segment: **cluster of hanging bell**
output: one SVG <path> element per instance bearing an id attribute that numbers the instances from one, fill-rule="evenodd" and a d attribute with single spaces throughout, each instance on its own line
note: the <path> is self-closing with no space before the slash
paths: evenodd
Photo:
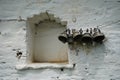
<path id="1" fill-rule="evenodd" d="M 66 30 L 58 36 L 58 38 L 61 42 L 66 43 L 73 44 L 71 43 L 78 42 L 87 43 L 91 43 L 95 42 L 98 43 L 102 43 L 105 38 L 105 36 L 101 31 L 99 28 L 93 28 L 95 29 L 89 28 L 91 29 L 86 29 L 84 33 L 82 29 L 82 28 L 78 31 L 77 31 L 74 29 L 71 30 L 69 29 Z"/>

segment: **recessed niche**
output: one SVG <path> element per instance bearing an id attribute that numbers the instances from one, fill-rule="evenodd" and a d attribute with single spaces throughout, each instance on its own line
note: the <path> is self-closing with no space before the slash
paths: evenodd
<path id="1" fill-rule="evenodd" d="M 61 19 L 57 17 L 53 17 L 55 16 L 52 14 L 48 14 L 46 11 L 45 13 L 41 13 L 38 15 L 34 15 L 33 17 L 29 18 L 27 18 L 26 25 L 26 43 L 27 43 L 26 62 L 22 64 L 18 64 L 16 67 L 16 69 L 21 70 L 28 69 L 32 69 L 49 68 L 73 68 L 73 65 L 69 63 L 68 48 L 67 42 L 66 44 L 64 44 L 60 41 L 58 39 L 59 34 L 65 30 L 67 25 L 67 22 L 65 21 L 61 21 Z"/>
<path id="2" fill-rule="evenodd" d="M 35 33 L 31 33 L 34 34 L 34 47 L 33 62 L 45 63 L 43 62 L 54 63 L 67 63 L 68 61 L 67 45 L 62 43 L 58 40 L 58 37 L 61 32 L 65 30 L 65 27 L 60 24 L 57 23 L 52 21 L 43 21 L 43 22 L 36 26 L 35 29 Z"/>
<path id="3" fill-rule="evenodd" d="M 45 12 L 46 13 L 42 13 L 39 15 L 34 15 L 32 18 L 28 18 L 27 21 L 27 34 L 26 32 L 27 36 L 27 62 L 30 63 L 63 63 L 68 64 L 68 45 L 66 44 L 64 44 L 58 40 L 58 38 L 59 34 L 65 30 L 67 25 L 67 22 L 65 21 L 61 21 L 60 18 L 56 17 L 55 18 L 53 14 L 49 14 Z"/>

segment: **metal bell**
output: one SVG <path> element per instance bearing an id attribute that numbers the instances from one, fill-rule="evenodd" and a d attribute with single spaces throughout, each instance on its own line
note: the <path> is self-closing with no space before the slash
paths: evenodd
<path id="1" fill-rule="evenodd" d="M 81 41 L 85 43 L 92 43 L 92 39 L 93 40 L 91 33 L 90 35 L 88 28 L 86 31 L 87 32 L 83 34 Z"/>
<path id="2" fill-rule="evenodd" d="M 73 37 L 73 33 L 72 35 L 70 29 L 67 29 L 67 41 L 69 44 L 73 44 L 74 40 Z"/>
<path id="3" fill-rule="evenodd" d="M 94 29 L 93 40 L 96 42 L 100 43 L 105 39 L 105 35 L 102 33 L 101 33 L 100 29 L 96 28 L 98 29 Z"/>
<path id="4" fill-rule="evenodd" d="M 61 42 L 66 43 L 67 42 L 67 38 L 66 31 L 65 31 L 59 35 L 58 38 Z"/>
<path id="5" fill-rule="evenodd" d="M 74 41 L 79 42 L 81 41 L 82 36 L 82 32 L 83 32 L 81 28 L 79 31 L 80 32 L 75 32 L 73 36 L 74 36 Z"/>

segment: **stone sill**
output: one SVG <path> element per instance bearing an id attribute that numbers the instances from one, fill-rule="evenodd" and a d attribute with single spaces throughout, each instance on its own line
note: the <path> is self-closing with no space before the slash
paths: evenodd
<path id="1" fill-rule="evenodd" d="M 52 68 L 54 69 L 59 68 L 57 69 L 61 68 L 65 68 L 72 69 L 73 68 L 73 64 L 69 64 L 59 63 L 32 63 L 28 64 L 22 64 L 16 65 L 16 69 L 19 70 L 30 70 L 41 69 Z"/>

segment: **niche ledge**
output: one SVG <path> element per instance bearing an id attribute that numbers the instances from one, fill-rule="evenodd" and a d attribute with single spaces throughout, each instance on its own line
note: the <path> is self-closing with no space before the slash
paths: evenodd
<path id="1" fill-rule="evenodd" d="M 24 63 L 26 64 L 22 64 L 16 65 L 16 69 L 19 70 L 29 70 L 42 69 L 50 68 L 53 69 L 57 69 L 61 68 L 72 69 L 73 68 L 73 64 L 61 63 L 29 63 L 31 64 Z"/>

